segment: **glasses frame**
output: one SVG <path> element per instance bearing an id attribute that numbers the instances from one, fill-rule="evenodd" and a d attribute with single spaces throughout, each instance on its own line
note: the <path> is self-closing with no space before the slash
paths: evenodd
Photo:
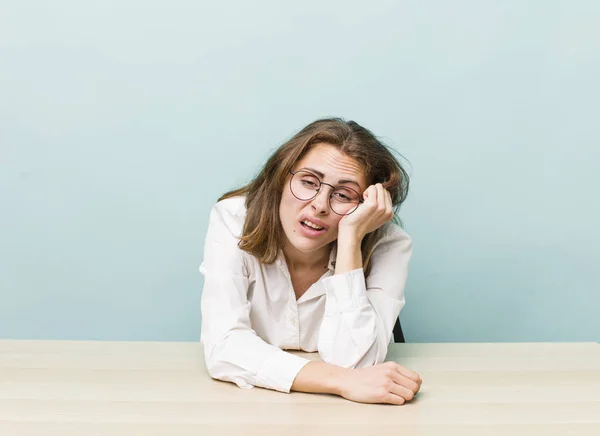
<path id="1" fill-rule="evenodd" d="M 335 211 L 331 205 L 332 196 L 337 187 L 327 183 L 323 182 L 317 175 L 310 171 L 301 169 L 296 171 L 289 170 L 289 172 L 292 176 L 290 179 L 289 185 L 290 191 L 294 197 L 301 201 L 310 201 L 314 199 L 319 193 L 321 189 L 322 185 L 326 185 L 332 188 L 331 192 L 328 197 L 328 201 L 331 211 L 337 215 L 344 216 L 350 215 L 357 209 L 360 204 L 364 203 L 363 195 L 354 189 L 344 186 L 345 189 L 349 189 L 353 191 L 358 195 L 359 201 L 358 205 L 348 213 L 344 214 L 341 214 Z M 315 192 L 314 196 L 308 199 L 303 199 L 298 197 L 294 192 L 292 188 L 292 180 L 295 175 L 300 172 L 304 172 L 309 174 L 315 177 L 319 182 L 319 188 Z"/>

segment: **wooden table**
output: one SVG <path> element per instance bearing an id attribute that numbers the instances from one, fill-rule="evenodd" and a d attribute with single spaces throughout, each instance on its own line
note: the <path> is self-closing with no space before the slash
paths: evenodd
<path id="1" fill-rule="evenodd" d="M 257 388 L 245 391 L 232 384 L 210 380 L 204 366 L 201 346 L 196 343 L 27 341 L 0 341 L 0 436 L 38 435 L 163 435 L 167 436 L 190 435 L 346 435 L 528 435 L 600 435 L 600 345 L 596 343 L 432 344 L 397 344 L 390 347 L 388 358 L 419 372 L 425 381 L 416 400 L 403 406 L 369 405 L 354 403 L 335 396 L 297 393 L 284 394 Z"/>

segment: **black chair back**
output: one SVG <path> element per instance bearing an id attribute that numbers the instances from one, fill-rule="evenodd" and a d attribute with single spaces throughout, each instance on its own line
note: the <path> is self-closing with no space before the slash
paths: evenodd
<path id="1" fill-rule="evenodd" d="M 405 343 L 405 339 L 403 333 L 400 323 L 399 319 L 397 319 L 393 329 L 394 341 L 396 343 Z"/>

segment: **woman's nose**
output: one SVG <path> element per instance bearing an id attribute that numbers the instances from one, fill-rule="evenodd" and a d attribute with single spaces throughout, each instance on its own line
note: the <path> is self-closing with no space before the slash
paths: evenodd
<path id="1" fill-rule="evenodd" d="M 316 196 L 312 201 L 312 206 L 316 212 L 320 214 L 327 213 L 329 209 L 329 188 L 322 186 L 319 190 Z"/>

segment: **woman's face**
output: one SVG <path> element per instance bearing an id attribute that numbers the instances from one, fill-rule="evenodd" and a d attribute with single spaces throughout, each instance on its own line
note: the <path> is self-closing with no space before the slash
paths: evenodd
<path id="1" fill-rule="evenodd" d="M 306 201 L 300 200 L 293 195 L 290 189 L 291 174 L 289 173 L 282 194 L 279 212 L 282 225 L 286 239 L 284 246 L 291 246 L 300 252 L 307 253 L 318 251 L 337 239 L 339 221 L 344 217 L 335 213 L 330 209 L 329 198 L 333 188 L 324 184 L 313 199 Z M 366 179 L 362 166 L 355 160 L 347 156 L 331 145 L 320 143 L 313 146 L 292 169 L 292 171 L 305 170 L 317 176 L 322 182 L 335 186 L 345 186 L 353 189 L 361 195 L 366 188 Z M 306 219 L 314 224 L 323 228 L 317 230 L 308 225 Z"/>

